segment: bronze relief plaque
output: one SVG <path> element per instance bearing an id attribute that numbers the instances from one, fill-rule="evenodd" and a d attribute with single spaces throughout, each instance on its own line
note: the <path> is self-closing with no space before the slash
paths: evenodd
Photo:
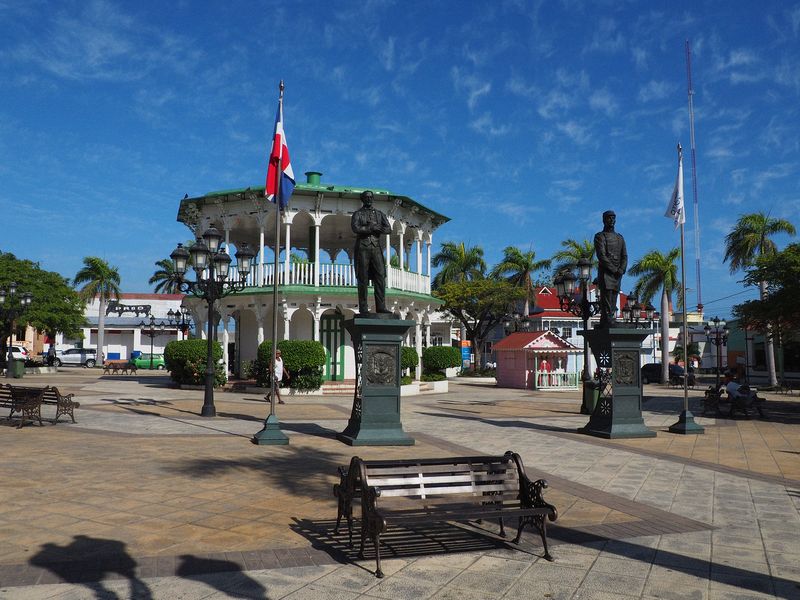
<path id="1" fill-rule="evenodd" d="M 397 385 L 397 370 L 396 368 L 398 347 L 387 345 L 369 345 L 364 347 L 364 356 L 362 366 L 362 376 L 370 385 Z"/>

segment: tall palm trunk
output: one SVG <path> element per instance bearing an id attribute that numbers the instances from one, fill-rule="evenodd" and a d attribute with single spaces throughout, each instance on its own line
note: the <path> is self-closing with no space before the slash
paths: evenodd
<path id="1" fill-rule="evenodd" d="M 661 343 L 662 383 L 668 383 L 669 379 L 669 298 L 665 287 L 663 288 L 661 302 Z"/>
<path id="2" fill-rule="evenodd" d="M 101 293 L 99 301 L 98 329 L 97 342 L 97 349 L 96 358 L 98 366 L 103 366 L 104 360 L 104 354 L 103 350 L 104 340 L 104 325 L 105 317 L 106 299 Z"/>
<path id="3" fill-rule="evenodd" d="M 778 381 L 777 378 L 774 345 L 772 337 L 773 332 L 771 327 L 768 326 L 765 337 L 765 351 L 770 386 L 777 386 Z M 766 282 L 759 283 L 760 295 L 760 299 L 764 300 L 767 294 L 766 286 Z"/>

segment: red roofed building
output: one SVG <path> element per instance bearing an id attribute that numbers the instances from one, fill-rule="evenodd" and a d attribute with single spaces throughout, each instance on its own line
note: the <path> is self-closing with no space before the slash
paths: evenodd
<path id="1" fill-rule="evenodd" d="M 526 389 L 577 389 L 580 377 L 575 358 L 582 353 L 581 349 L 551 331 L 514 332 L 494 344 L 497 359 L 496 376 L 498 386 L 503 387 Z"/>

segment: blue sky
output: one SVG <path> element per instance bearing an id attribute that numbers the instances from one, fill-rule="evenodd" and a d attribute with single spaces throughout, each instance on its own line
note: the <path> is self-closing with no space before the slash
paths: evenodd
<path id="1" fill-rule="evenodd" d="M 214 190 L 263 184 L 280 78 L 286 81 L 284 120 L 296 175 L 318 169 L 327 183 L 385 188 L 410 197 L 453 219 L 434 234 L 435 246 L 447 239 L 481 245 L 491 266 L 506 245 L 535 249 L 538 258 L 549 257 L 565 238 L 590 238 L 601 226 L 601 211 L 614 208 L 632 261 L 653 248 L 666 250 L 679 244 L 679 235 L 663 215 L 676 175 L 676 143 L 686 148 L 687 286 L 696 289 L 685 41 L 692 47 L 701 248 L 702 297 L 709 315 L 727 316 L 733 303 L 756 296 L 754 290 L 740 295 L 739 275 L 731 276 L 722 261 L 724 236 L 741 213 L 759 210 L 800 223 L 800 3 L 724 1 L 705 2 L 561 1 L 442 1 L 148 2 L 0 0 L 0 206 L 4 233 L 0 248 L 72 277 L 87 254 L 101 256 L 120 269 L 124 291 L 147 291 L 154 261 L 166 256 L 189 231 L 175 221 L 179 199 Z"/>

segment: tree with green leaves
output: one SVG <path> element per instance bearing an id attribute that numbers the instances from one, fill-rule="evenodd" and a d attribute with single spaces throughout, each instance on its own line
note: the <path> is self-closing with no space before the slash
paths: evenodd
<path id="1" fill-rule="evenodd" d="M 754 266 L 757 258 L 775 255 L 777 251 L 776 243 L 770 238 L 782 233 L 792 236 L 796 234 L 796 230 L 793 224 L 787 220 L 771 218 L 768 213 L 758 212 L 741 215 L 733 229 L 725 238 L 726 250 L 723 260 L 729 263 L 731 273 Z M 766 341 L 766 356 L 770 385 L 777 386 L 777 378 L 774 353 L 773 337 L 768 327 L 765 331 Z M 762 281 L 758 283 L 761 300 L 767 296 L 767 283 Z"/>
<path id="2" fill-rule="evenodd" d="M 486 270 L 486 265 L 483 258 L 484 250 L 479 246 L 468 247 L 463 243 L 443 242 L 440 250 L 432 259 L 432 265 L 441 269 L 434 278 L 432 286 L 437 288 L 448 282 L 470 281 L 483 278 Z"/>
<path id="3" fill-rule="evenodd" d="M 800 244 L 795 243 L 787 246 L 784 250 L 756 257 L 752 265 L 748 267 L 744 281 L 748 285 L 763 285 L 765 292 L 761 299 L 748 301 L 733 307 L 733 313 L 740 321 L 743 328 L 767 333 L 780 346 L 800 332 L 800 304 L 797 300 L 800 296 Z M 779 369 L 783 370 L 783 360 Z"/>
<path id="4" fill-rule="evenodd" d="M 669 379 L 668 365 L 669 361 L 669 304 L 672 293 L 680 287 L 681 283 L 678 279 L 678 272 L 677 261 L 680 256 L 680 248 L 674 248 L 665 254 L 657 250 L 652 250 L 647 253 L 628 270 L 631 275 L 640 277 L 634 287 L 634 292 L 640 301 L 650 302 L 657 293 L 661 290 L 661 344 L 662 366 L 662 383 L 667 383 Z"/>
<path id="5" fill-rule="evenodd" d="M 574 269 L 580 259 L 590 260 L 594 269 L 597 265 L 597 260 L 595 256 L 593 242 L 587 239 L 580 241 L 570 238 L 561 242 L 562 249 L 558 251 L 552 256 L 551 261 L 555 263 L 553 273 L 557 274 L 563 270 Z"/>
<path id="6" fill-rule="evenodd" d="M 471 280 L 452 281 L 441 285 L 434 290 L 433 295 L 443 301 L 442 310 L 449 312 L 461 323 L 467 339 L 471 342 L 472 351 L 477 360 L 479 352 L 492 329 L 501 322 L 503 318 L 524 296 L 524 289 L 501 279 L 486 278 Z"/>
<path id="7" fill-rule="evenodd" d="M 97 296 L 99 300 L 97 352 L 98 358 L 102 366 L 104 358 L 104 329 L 106 305 L 107 301 L 112 298 L 118 299 L 120 294 L 120 276 L 116 267 L 112 267 L 104 260 L 98 257 L 84 257 L 83 262 L 84 266 L 80 269 L 73 280 L 75 286 L 83 284 L 79 292 L 81 298 L 86 302 L 90 302 Z"/>
<path id="8" fill-rule="evenodd" d="M 0 288 L 7 289 L 12 282 L 17 284 L 18 295 L 29 291 L 32 295 L 32 302 L 20 316 L 17 325 L 29 325 L 51 337 L 59 333 L 76 338 L 85 324 L 84 312 L 84 304 L 67 279 L 57 273 L 43 270 L 38 264 L 28 260 L 20 259 L 9 253 L 0 253 Z M 7 355 L 7 340 L 11 335 L 14 326 L 6 309 L 14 299 L 8 296 L 5 304 L 0 306 L 0 360 Z"/>
<path id="9" fill-rule="evenodd" d="M 535 300 L 535 289 L 533 275 L 537 272 L 550 268 L 551 261 L 547 259 L 537 261 L 535 252 L 532 248 L 525 252 L 514 246 L 509 246 L 504 249 L 503 259 L 491 270 L 491 276 L 497 278 L 504 278 L 510 283 L 524 290 L 524 316 L 530 315 L 530 302 Z"/>
<path id="10" fill-rule="evenodd" d="M 182 278 L 175 270 L 174 262 L 170 259 L 162 259 L 154 263 L 157 269 L 147 282 L 151 285 L 155 284 L 154 293 L 173 294 L 181 293 L 179 286 Z"/>

